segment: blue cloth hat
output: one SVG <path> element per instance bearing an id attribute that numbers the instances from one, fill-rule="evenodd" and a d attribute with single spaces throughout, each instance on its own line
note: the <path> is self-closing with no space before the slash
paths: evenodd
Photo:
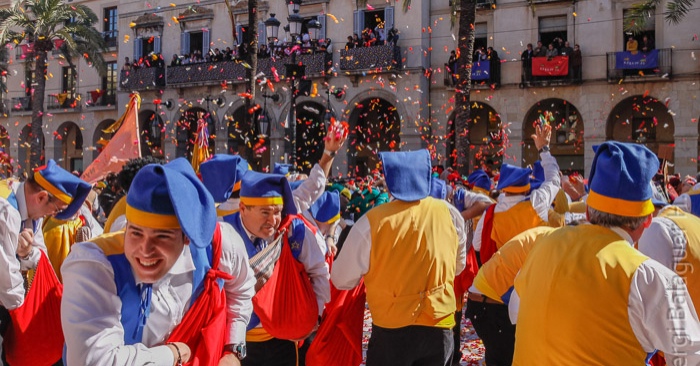
<path id="1" fill-rule="evenodd" d="M 40 187 L 48 192 L 59 201 L 67 205 L 66 209 L 61 212 L 53 216 L 60 220 L 66 220 L 72 217 L 76 214 L 87 197 L 91 190 L 91 185 L 84 181 L 57 165 L 53 159 L 50 159 L 46 165 L 35 169 L 33 176 L 34 180 Z"/>
<path id="2" fill-rule="evenodd" d="M 240 202 L 248 206 L 277 205 L 283 205 L 282 215 L 296 214 L 297 212 L 291 187 L 287 179 L 284 175 L 276 174 L 262 173 L 250 171 L 244 175 L 241 183 Z"/>
<path id="3" fill-rule="evenodd" d="M 292 164 L 278 163 L 274 163 L 273 168 L 272 174 L 276 174 L 287 175 L 293 170 L 293 166 Z"/>
<path id="4" fill-rule="evenodd" d="M 530 177 L 532 173 L 532 169 L 528 168 L 522 168 L 507 164 L 503 164 L 500 173 L 497 189 L 503 192 L 517 194 L 525 194 L 529 192 L 531 187 L 530 184 Z"/>
<path id="5" fill-rule="evenodd" d="M 475 187 L 481 188 L 487 192 L 491 192 L 491 185 L 492 187 L 491 181 L 487 173 L 481 169 L 476 169 L 467 177 L 467 181 L 472 188 Z"/>
<path id="6" fill-rule="evenodd" d="M 545 176 L 541 161 L 537 160 L 533 165 L 533 171 L 532 176 L 530 180 L 531 190 L 537 189 L 543 184 L 545 180 Z"/>
<path id="7" fill-rule="evenodd" d="M 434 198 L 441 199 L 445 199 L 447 195 L 446 184 L 447 183 L 443 180 L 433 177 L 431 181 L 431 188 L 430 195 Z"/>
<path id="8" fill-rule="evenodd" d="M 169 229 L 180 228 L 189 239 L 191 244 L 199 248 L 203 248 L 209 245 L 212 239 L 217 221 L 215 205 L 212 197 L 196 175 L 189 162 L 183 158 L 178 158 L 167 164 L 150 164 L 141 169 L 135 176 L 127 196 L 126 217 L 128 221 L 137 225 L 158 229 Z"/>
<path id="9" fill-rule="evenodd" d="M 338 192 L 334 191 L 325 191 L 314 203 L 309 209 L 309 211 L 315 220 L 324 223 L 331 224 L 339 219 L 340 219 L 340 197 Z"/>
<path id="10" fill-rule="evenodd" d="M 650 183 L 659 168 L 659 161 L 657 156 L 647 148 L 640 144 L 609 141 L 594 148 L 595 154 L 589 178 L 590 191 L 587 200 L 587 205 L 596 210 L 614 215 L 630 217 L 642 217 L 650 214 L 655 210 L 652 201 L 653 189 Z"/>
<path id="11" fill-rule="evenodd" d="M 243 176 L 249 169 L 248 162 L 238 155 L 217 154 L 207 161 L 200 164 L 200 173 L 203 183 L 213 197 L 215 202 L 220 203 L 225 202 L 230 197 L 233 192 L 240 190 L 240 183 Z"/>
<path id="12" fill-rule="evenodd" d="M 409 202 L 421 200 L 430 194 L 431 168 L 430 154 L 427 149 L 416 150 L 418 151 L 406 152 L 380 152 L 379 155 L 382 161 L 385 180 L 390 194 L 399 200 Z"/>

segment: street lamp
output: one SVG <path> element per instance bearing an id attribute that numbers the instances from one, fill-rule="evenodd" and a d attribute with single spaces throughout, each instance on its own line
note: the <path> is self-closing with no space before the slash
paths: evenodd
<path id="1" fill-rule="evenodd" d="M 262 96 L 264 99 L 264 103 L 263 108 L 261 114 L 258 119 L 258 126 L 259 132 L 258 137 L 263 138 L 267 137 L 266 131 L 267 132 L 270 124 L 269 119 L 267 115 L 266 108 L 266 103 L 267 99 L 271 99 L 275 102 L 278 102 L 280 100 L 280 96 L 277 94 L 264 94 L 263 92 Z"/>
<path id="2" fill-rule="evenodd" d="M 318 20 L 314 19 L 307 23 L 307 27 L 309 31 L 310 40 L 313 42 L 314 41 L 318 41 L 319 32 L 322 27 L 321 23 Z"/>
<path id="3" fill-rule="evenodd" d="M 298 13 L 300 9 L 300 6 L 302 2 L 302 0 L 287 0 L 288 14 L 291 14 Z"/>

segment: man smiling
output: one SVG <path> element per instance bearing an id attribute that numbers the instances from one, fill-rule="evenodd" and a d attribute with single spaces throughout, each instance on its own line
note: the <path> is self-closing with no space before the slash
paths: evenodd
<path id="1" fill-rule="evenodd" d="M 76 244 L 61 268 L 65 284 L 61 313 L 66 342 L 67 365 L 180 365 L 189 361 L 204 365 L 240 365 L 240 359 L 245 357 L 245 329 L 251 313 L 254 281 L 242 240 L 228 224 L 216 222 L 214 202 L 185 159 L 178 159 L 166 165 L 152 164 L 141 169 L 134 179 L 127 196 L 126 225 L 125 231 L 104 235 L 89 242 Z"/>

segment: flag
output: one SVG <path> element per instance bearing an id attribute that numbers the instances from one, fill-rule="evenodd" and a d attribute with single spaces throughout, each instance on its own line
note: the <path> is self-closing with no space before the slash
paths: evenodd
<path id="1" fill-rule="evenodd" d="M 191 163 L 193 168 L 196 173 L 199 173 L 199 167 L 201 163 L 206 161 L 210 158 L 209 149 L 209 139 L 208 124 L 205 118 L 209 118 L 208 115 L 204 118 L 200 118 L 197 123 L 198 123 L 197 131 L 192 154 L 192 158 Z"/>
<path id="2" fill-rule="evenodd" d="M 86 168 L 81 177 L 82 179 L 91 184 L 96 182 L 111 172 L 119 172 L 124 164 L 130 159 L 141 157 L 141 152 L 139 136 L 138 112 L 141 100 L 138 94 L 134 93 L 131 96 L 126 110 L 121 118 L 103 132 L 115 134 L 96 159 Z"/>

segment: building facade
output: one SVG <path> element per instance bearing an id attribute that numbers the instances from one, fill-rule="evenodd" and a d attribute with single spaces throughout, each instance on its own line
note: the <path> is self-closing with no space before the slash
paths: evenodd
<path id="1" fill-rule="evenodd" d="M 303 0 L 299 10 L 305 32 L 311 19 L 320 21 L 319 39 L 332 39 L 330 56 L 322 50 L 300 53 L 294 60 L 280 49 L 277 56 L 258 59 L 259 85 L 252 110 L 245 109 L 245 62 L 235 60 L 183 64 L 184 56 L 231 48 L 234 54 L 243 52 L 241 34 L 250 28 L 257 29 L 260 44 L 268 42 L 264 21 L 273 15 L 286 25 L 289 11 L 285 1 L 259 1 L 259 25 L 248 27 L 247 1 L 232 2 L 231 17 L 223 0 L 179 1 L 85 1 L 103 19 L 97 26 L 112 45 L 105 57 L 111 64 L 107 75 L 101 78 L 84 61 L 71 70 L 55 54 L 49 62 L 44 130 L 45 158 L 54 158 L 69 169 L 81 170 L 98 155 L 101 142 L 110 138 L 101 131 L 122 114 L 131 91 L 139 91 L 143 101 L 139 115 L 141 152 L 169 159 L 190 154 L 199 119 L 208 120 L 210 150 L 217 153 L 241 153 L 259 170 L 290 159 L 293 124 L 288 122 L 292 91 L 285 74 L 291 63 L 307 67 L 296 98 L 296 143 L 300 166 L 307 169 L 322 153 L 324 131 L 330 117 L 349 123 L 351 136 L 335 163 L 334 174 L 365 174 L 377 167 L 376 151 L 431 148 L 435 164 L 450 166 L 458 154 L 468 154 L 471 166 L 497 167 L 504 162 L 519 165 L 531 164 L 537 155 L 529 137 L 541 119 L 556 126 L 551 147 L 563 171 L 588 173 L 593 157 L 592 146 L 611 139 L 643 143 L 672 162 L 674 171 L 689 175 L 698 172 L 700 103 L 696 101 L 700 86 L 700 43 L 692 28 L 700 10 L 694 8 L 679 25 L 667 24 L 660 9 L 642 34 L 635 35 L 639 44 L 651 45 L 650 50 L 625 53 L 630 35 L 623 32 L 623 17 L 634 1 L 535 1 L 479 0 L 475 29 L 478 47 L 492 47 L 499 61 L 480 60 L 491 65 L 486 78 L 475 81 L 471 96 L 473 114 L 466 131 L 455 131 L 455 92 L 449 64 L 450 51 L 456 48 L 457 28 L 451 28 L 449 1 L 414 0 L 406 12 L 399 2 L 370 0 L 361 8 L 353 1 Z M 2 144 L 20 167 L 27 161 L 31 110 L 27 108 L 21 47 L 10 52 L 7 95 L 3 95 Z M 575 73 L 577 67 L 570 57 L 567 71 L 541 76 L 521 56 L 528 43 L 554 43 L 557 38 L 581 49 L 580 78 Z M 398 31 L 398 42 L 345 50 L 347 37 L 369 28 L 387 36 L 393 27 Z M 467 133 L 470 143 L 468 151 L 455 151 L 454 136 Z M 123 68 L 126 58 L 148 64 L 144 67 Z M 280 26 L 279 40 L 292 40 Z M 652 66 L 634 69 L 642 60 Z M 181 64 L 170 66 L 175 54 Z M 248 123 L 247 113 L 254 114 L 253 123 Z M 160 67 L 158 54 L 166 66 Z"/>

